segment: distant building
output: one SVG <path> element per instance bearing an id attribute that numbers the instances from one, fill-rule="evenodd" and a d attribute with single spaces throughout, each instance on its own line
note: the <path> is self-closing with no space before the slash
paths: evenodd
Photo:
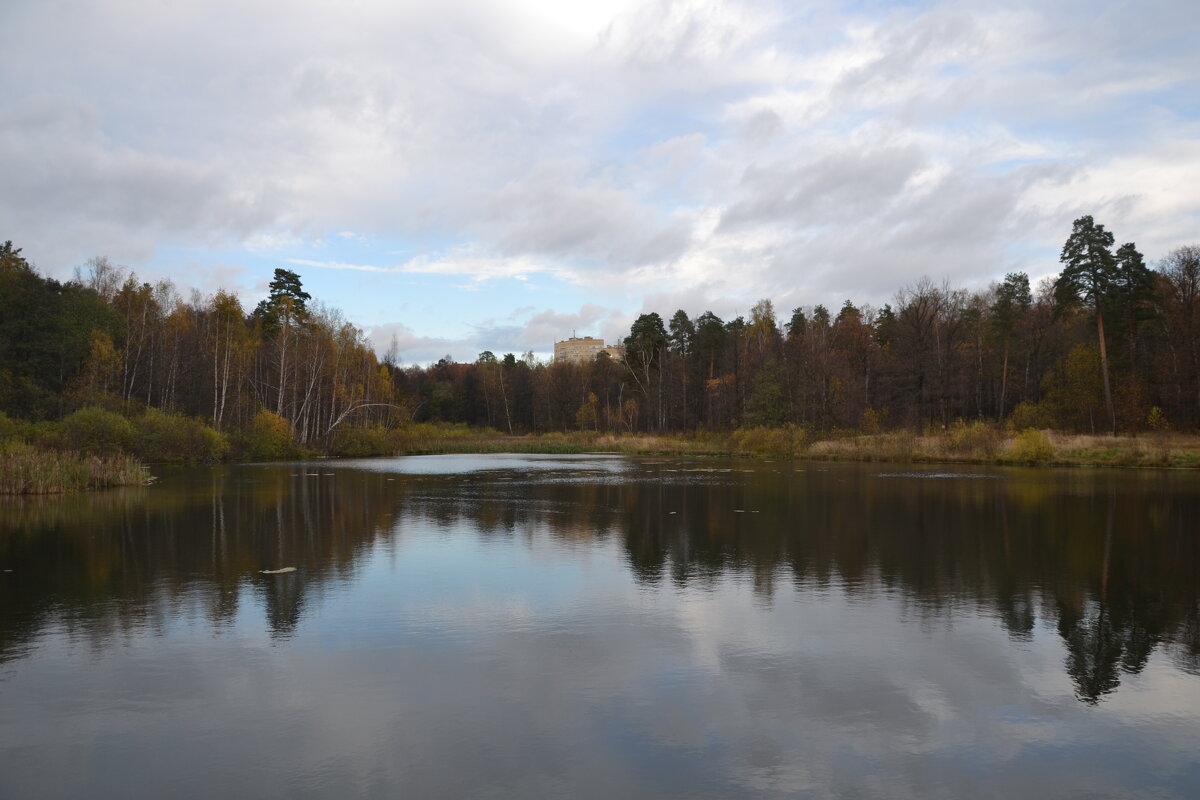
<path id="1" fill-rule="evenodd" d="M 559 361 L 579 363 L 592 360 L 600 352 L 604 350 L 605 346 L 603 339 L 588 337 L 577 338 L 573 336 L 566 340 L 556 342 L 554 346 L 554 361 Z"/>
<path id="2" fill-rule="evenodd" d="M 624 349 L 623 345 L 617 344 L 609 345 L 603 348 L 604 352 L 608 353 L 611 358 L 616 361 L 622 361 L 624 357 Z"/>
<path id="3" fill-rule="evenodd" d="M 619 345 L 605 345 L 604 340 L 592 337 L 572 337 L 566 340 L 556 342 L 554 346 L 554 357 L 555 361 L 578 363 L 589 362 L 602 352 L 607 352 L 612 358 L 620 360 L 623 356 L 623 348 Z"/>

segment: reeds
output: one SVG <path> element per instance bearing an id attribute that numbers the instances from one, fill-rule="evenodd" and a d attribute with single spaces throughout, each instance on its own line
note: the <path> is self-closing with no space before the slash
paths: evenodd
<path id="1" fill-rule="evenodd" d="M 134 459 L 126 455 L 89 455 L 77 452 L 39 448 L 20 442 L 8 442 L 0 446 L 0 495 L 57 494 L 116 486 L 140 485 L 147 482 L 146 470 Z"/>
<path id="2" fill-rule="evenodd" d="M 810 457 L 828 460 L 879 461 L 902 462 L 921 460 L 922 453 L 918 445 L 918 437 L 908 431 L 903 430 L 894 432 L 858 436 L 852 435 L 844 435 L 816 442 L 811 445 L 807 452 Z"/>

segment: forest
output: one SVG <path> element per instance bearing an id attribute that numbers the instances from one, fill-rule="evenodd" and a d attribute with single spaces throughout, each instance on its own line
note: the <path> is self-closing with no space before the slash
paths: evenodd
<path id="1" fill-rule="evenodd" d="M 744 315 L 725 321 L 709 311 L 641 314 L 624 340 L 624 362 L 602 354 L 590 363 L 545 363 L 527 354 L 483 352 L 473 363 L 458 363 L 448 356 L 431 365 L 403 365 L 392 351 L 379 358 L 359 328 L 306 292 L 298 273 L 277 268 L 266 299 L 249 309 L 230 291 L 185 296 L 170 282 L 149 283 L 103 258 L 94 258 L 66 283 L 42 276 L 12 241 L 0 246 L 0 436 L 83 450 L 109 445 L 150 458 L 197 460 L 318 453 L 363 455 L 396 451 L 393 433 L 418 423 L 459 423 L 514 434 L 583 431 L 648 434 L 714 432 L 794 426 L 815 434 L 944 430 L 963 421 L 1016 431 L 1034 428 L 1102 434 L 1173 430 L 1187 432 L 1200 428 L 1200 246 L 1179 246 L 1151 267 L 1131 242 L 1116 248 L 1113 235 L 1090 217 L 1080 217 L 1063 245 L 1058 278 L 1032 287 L 1026 273 L 1010 273 L 984 290 L 970 291 L 922 277 L 879 308 L 846 300 L 839 309 L 805 305 L 781 314 L 770 299 L 761 299 Z"/>

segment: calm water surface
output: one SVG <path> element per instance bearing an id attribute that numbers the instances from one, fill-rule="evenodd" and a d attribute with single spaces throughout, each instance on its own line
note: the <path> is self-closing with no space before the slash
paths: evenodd
<path id="1" fill-rule="evenodd" d="M 159 482 L 144 489 L 0 505 L 0 797 L 901 797 L 1200 797 L 1200 476 L 1189 473 L 1037 470 L 534 456 L 440 456 L 346 462 L 158 470 Z"/>

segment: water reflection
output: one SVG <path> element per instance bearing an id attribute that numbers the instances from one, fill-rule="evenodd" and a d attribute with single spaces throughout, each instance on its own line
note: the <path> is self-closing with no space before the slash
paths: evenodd
<path id="1" fill-rule="evenodd" d="M 521 760 L 532 751 L 601 794 L 684 796 L 780 793 L 965 796 L 983 769 L 999 793 L 1065 794 L 1059 775 L 1094 769 L 1086 785 L 1098 795 L 1147 783 L 1144 775 L 1113 776 L 1081 753 L 1048 756 L 1046 724 L 1098 725 L 1114 749 L 1127 735 L 1113 720 L 1071 716 L 1053 700 L 1058 682 L 1075 713 L 1141 714 L 1140 735 L 1151 751 L 1195 742 L 1196 708 L 1172 709 L 1180 685 L 1194 698 L 1200 669 L 1200 486 L 1189 474 L 1042 470 L 887 470 L 869 466 L 623 459 L 538 459 L 535 466 L 511 458 L 167 469 L 151 489 L 3 503 L 1 512 L 0 587 L 0 694 L 22 727 L 46 715 L 46 696 L 94 702 L 79 689 L 78 643 L 115 669 L 109 679 L 156 686 L 183 670 L 195 701 L 222 709 L 193 724 L 229 737 L 228 747 L 261 748 L 262 725 L 310 725 L 329 738 L 311 746 L 335 751 L 371 731 L 379 759 L 364 772 L 324 773 L 284 787 L 316 793 L 350 785 L 352 794 L 386 794 L 400 782 L 419 793 L 477 793 L 481 776 L 505 776 L 506 794 L 544 794 L 563 787 Z M 1167 796 L 1196 785 L 1190 758 L 1158 756 L 1170 763 L 1152 782 Z M 1134 689 L 1133 712 L 1121 705 L 1122 682 L 1144 674 L 1170 690 Z M 15 765 L 19 734 L 0 724 L 0 761 Z M 196 649 L 143 655 L 143 642 L 182 640 Z M 447 776 L 445 759 L 466 748 L 475 766 Z M 4 689 L 15 684 L 44 691 L 24 707 Z M 1023 753 L 1032 772 L 1000 775 L 1002 763 Z M 244 643 L 265 630 L 269 655 Z M 914 773 L 915 760 L 939 777 L 931 784 Z M 61 735 L 66 709 L 46 738 Z"/>
<path id="2" fill-rule="evenodd" d="M 157 488 L 58 498 L 6 499 L 0 529 L 0 561 L 10 572 L 0 587 L 6 612 L 0 631 L 0 659 L 10 658 L 51 619 L 101 644 L 118 631 L 152 627 L 182 596 L 202 604 L 213 627 L 229 623 L 236 615 L 244 593 L 262 596 L 271 632 L 287 637 L 301 618 L 308 597 L 326 583 L 351 577 L 361 549 L 375 537 L 389 535 L 397 510 L 375 480 L 298 480 L 281 468 L 228 468 L 204 473 L 185 473 Z M 301 568 L 289 575 L 261 575 L 260 570 L 288 565 Z"/>
<path id="3" fill-rule="evenodd" d="M 751 576 L 753 590 L 768 603 L 781 579 L 803 586 L 839 585 L 850 594 L 899 590 L 918 614 L 934 617 L 965 602 L 993 614 L 1015 640 L 1028 639 L 1039 619 L 1054 621 L 1070 655 L 1066 665 L 1081 700 L 1093 703 L 1119 686 L 1121 674 L 1137 673 L 1160 646 L 1184 669 L 1200 672 L 1200 640 L 1197 635 L 1200 498 L 1189 477 L 1133 474 L 889 472 L 860 467 L 816 467 L 806 471 L 693 462 L 633 462 L 579 458 L 559 465 L 539 457 L 536 470 L 516 470 L 520 462 L 458 457 L 401 462 L 402 472 L 383 461 L 313 468 L 293 465 L 171 471 L 156 489 L 4 502 L 0 534 L 0 567 L 9 570 L 0 586 L 5 614 L 0 625 L 0 659 L 13 659 L 52 620 L 100 645 L 119 632 L 156 626 L 183 595 L 203 605 L 209 624 L 218 627 L 234 619 L 245 594 L 260 597 L 272 635 L 285 638 L 298 626 L 312 597 L 332 582 L 352 580 L 360 557 L 381 540 L 403 535 L 402 519 L 422 519 L 448 530 L 467 524 L 484 537 L 547 534 L 562 543 L 617 539 L 638 582 L 680 587 L 711 585 L 727 572 Z M 260 570 L 297 566 L 291 575 L 262 575 Z"/>

